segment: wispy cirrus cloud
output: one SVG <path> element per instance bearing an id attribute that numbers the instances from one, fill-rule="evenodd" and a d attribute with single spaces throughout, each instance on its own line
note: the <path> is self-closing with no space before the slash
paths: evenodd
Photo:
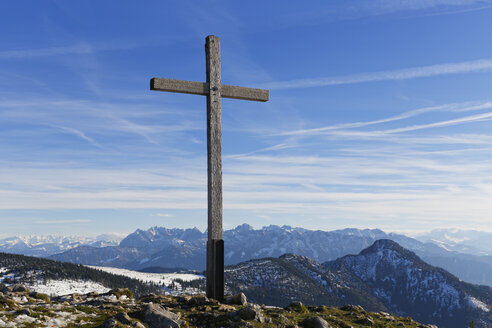
<path id="1" fill-rule="evenodd" d="M 473 123 L 492 120 L 492 112 L 491 112 L 481 114 L 468 116 L 450 120 L 445 120 L 431 123 L 414 125 L 391 129 L 369 131 L 351 130 L 338 130 L 319 132 L 315 134 L 324 134 L 341 137 L 354 138 L 385 138 L 392 135 L 404 132 L 410 132 L 420 130 L 450 126 L 464 124 Z M 308 135 L 307 133 L 303 135 Z"/>
<path id="2" fill-rule="evenodd" d="M 97 43 L 81 42 L 60 46 L 40 48 L 9 50 L 0 51 L 0 59 L 23 59 L 39 57 L 61 56 L 70 55 L 87 55 L 99 52 L 120 50 L 131 49 L 137 47 L 147 45 L 143 42 L 139 43 L 133 42 L 121 42 L 110 41 L 102 43 Z"/>
<path id="3" fill-rule="evenodd" d="M 418 130 L 431 128 L 448 126 L 460 124 L 470 123 L 474 122 L 487 121 L 492 119 L 492 112 L 488 112 L 486 113 L 480 114 L 463 117 L 456 119 L 448 120 L 426 124 L 414 125 L 400 128 L 384 130 L 381 132 L 386 133 L 396 133 L 413 131 Z"/>
<path id="4" fill-rule="evenodd" d="M 404 80 L 427 77 L 476 72 L 492 71 L 492 58 L 478 60 L 422 66 L 400 69 L 371 72 L 341 76 L 313 78 L 298 79 L 285 81 L 281 81 L 265 83 L 262 87 L 269 88 L 273 90 L 278 90 L 298 88 L 306 88 L 363 83 L 385 81 L 400 80 Z"/>
<path id="5" fill-rule="evenodd" d="M 282 13 L 282 9 L 277 10 L 275 17 L 268 16 L 268 23 L 274 26 L 302 26 L 323 25 L 334 22 L 340 21 L 355 20 L 363 18 L 383 16 L 412 17 L 447 15 L 455 15 L 475 11 L 486 10 L 492 8 L 492 1 L 488 0 L 375 0 L 371 1 L 361 0 L 346 0 L 342 1 L 325 1 L 322 6 L 307 6 L 297 7 L 293 11 L 290 6 L 286 6 L 286 13 Z"/>
<path id="6" fill-rule="evenodd" d="M 71 220 L 40 220 L 33 222 L 36 224 L 48 225 L 67 224 L 85 223 L 89 223 L 93 221 L 92 220 L 84 219 L 73 219 Z"/>
<path id="7" fill-rule="evenodd" d="M 83 132 L 77 129 L 69 127 L 57 126 L 52 126 L 66 133 L 77 136 L 78 137 L 81 139 L 86 141 L 94 145 L 99 148 L 104 148 L 92 138 L 88 136 Z"/>
<path id="8" fill-rule="evenodd" d="M 403 120 L 427 113 L 434 112 L 466 112 L 483 110 L 492 108 L 492 102 L 474 102 L 454 103 L 420 108 L 404 112 L 399 114 L 384 118 L 370 121 L 345 123 L 340 124 L 308 129 L 302 129 L 277 133 L 272 135 L 279 136 L 285 136 L 316 135 L 330 133 L 330 131 L 341 130 L 365 127 L 385 123 Z M 489 118 L 489 113 L 485 113 L 452 120 L 420 125 L 416 125 L 408 127 L 381 131 L 361 132 L 361 134 L 367 133 L 377 135 L 417 130 L 427 128 L 444 126 L 470 122 L 484 120 Z M 348 134 L 354 134 L 349 132 Z"/>
<path id="9" fill-rule="evenodd" d="M 389 13 L 401 11 L 418 10 L 437 8 L 441 8 L 449 10 L 450 8 L 457 10 L 459 10 L 455 8 L 468 7 L 462 10 L 480 9 L 488 7 L 487 6 L 492 4 L 492 2 L 488 0 L 378 0 L 369 5 L 372 5 L 375 11 L 382 13 Z"/>

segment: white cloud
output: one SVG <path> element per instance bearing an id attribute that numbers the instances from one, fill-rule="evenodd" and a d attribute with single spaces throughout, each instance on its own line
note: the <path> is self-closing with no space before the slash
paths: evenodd
<path id="1" fill-rule="evenodd" d="M 492 58 L 488 58 L 479 60 L 440 64 L 384 71 L 371 72 L 342 76 L 315 78 L 309 78 L 284 81 L 271 82 L 267 83 L 262 86 L 273 90 L 293 89 L 339 85 L 353 84 L 382 81 L 403 80 L 426 77 L 475 72 L 491 71 L 492 67 Z"/>
<path id="2" fill-rule="evenodd" d="M 372 3 L 373 6 L 382 13 L 386 13 L 393 12 L 411 10 L 419 10 L 447 6 L 458 7 L 478 5 L 482 6 L 492 3 L 487 0 L 377 0 Z"/>
<path id="3" fill-rule="evenodd" d="M 467 123 L 478 122 L 483 121 L 487 121 L 492 119 L 492 112 L 475 115 L 463 117 L 456 119 L 437 122 L 426 124 L 416 125 L 405 127 L 380 131 L 380 132 L 385 133 L 396 133 L 412 131 L 431 128 L 448 126 Z"/>
<path id="4" fill-rule="evenodd" d="M 85 42 L 80 42 L 68 45 L 51 47 L 14 50 L 8 50 L 0 51 L 0 59 L 22 59 L 38 57 L 63 56 L 70 55 L 89 55 L 97 52 L 106 51 L 123 50 L 145 45 L 147 43 L 123 42 L 105 41 L 107 42 L 94 44 Z"/>
<path id="5" fill-rule="evenodd" d="M 52 126 L 62 131 L 76 136 L 94 145 L 99 148 L 102 148 L 102 146 L 93 139 L 90 137 L 89 137 L 83 132 L 74 128 L 68 127 L 56 126 Z"/>
<path id="6" fill-rule="evenodd" d="M 80 219 L 73 219 L 69 220 L 42 220 L 36 221 L 33 223 L 37 224 L 48 225 L 69 224 L 84 223 L 88 223 L 92 222 L 92 220 Z"/>
<path id="7" fill-rule="evenodd" d="M 369 121 L 345 123 L 315 128 L 287 131 L 282 132 L 269 135 L 270 136 L 306 136 L 327 135 L 345 138 L 365 139 L 366 138 L 385 138 L 398 133 L 463 124 L 492 120 L 492 112 L 488 112 L 454 119 L 424 124 L 413 125 L 404 127 L 382 130 L 374 130 L 368 131 L 350 130 L 354 128 L 364 127 L 403 120 L 416 116 L 431 112 L 464 112 L 484 110 L 492 108 L 492 103 L 488 102 L 478 103 L 467 103 L 457 103 L 428 107 L 412 110 L 396 115 L 381 119 Z M 441 143 L 474 143 L 488 141 L 487 136 L 482 135 L 480 138 L 475 134 L 472 140 L 469 135 L 466 140 L 462 137 L 444 136 L 425 138 L 420 137 L 421 140 L 431 140 L 435 141 L 439 138 Z M 419 137 L 404 137 L 407 142 L 414 141 L 418 141 Z M 402 139 L 392 139 L 392 141 L 402 141 Z M 285 148 L 290 147 L 286 143 Z"/>
<path id="8" fill-rule="evenodd" d="M 174 215 L 167 213 L 154 213 L 156 214 L 152 214 L 152 216 L 163 217 L 174 217 Z"/>

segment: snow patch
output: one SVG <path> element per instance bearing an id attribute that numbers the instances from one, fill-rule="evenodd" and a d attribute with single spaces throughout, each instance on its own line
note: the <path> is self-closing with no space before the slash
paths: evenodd
<path id="1" fill-rule="evenodd" d="M 98 283 L 90 281 L 63 280 L 62 280 L 51 280 L 43 284 L 42 280 L 32 285 L 27 285 L 28 288 L 37 292 L 46 294 L 51 295 L 61 296 L 66 295 L 77 293 L 78 294 L 86 294 L 91 292 L 95 292 L 99 294 L 105 293 L 109 291 L 110 289 Z"/>
<path id="2" fill-rule="evenodd" d="M 468 301 L 469 305 L 473 307 L 481 310 L 485 312 L 489 312 L 490 310 L 490 309 L 486 304 L 479 300 L 473 297 L 469 296 L 467 296 L 466 300 Z"/>
<path id="3" fill-rule="evenodd" d="M 204 276 L 195 274 L 175 273 L 149 273 L 111 267 L 89 266 L 89 267 L 94 269 L 99 270 L 113 274 L 120 275 L 139 280 L 143 282 L 150 282 L 158 284 L 167 286 L 177 279 L 185 281 L 191 281 L 205 278 Z"/>

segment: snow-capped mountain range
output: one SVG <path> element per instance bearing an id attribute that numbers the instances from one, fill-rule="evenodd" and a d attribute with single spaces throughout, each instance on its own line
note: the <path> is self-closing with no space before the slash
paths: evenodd
<path id="1" fill-rule="evenodd" d="M 0 239 L 0 252 L 2 252 L 32 256 L 44 257 L 63 252 L 70 249 L 84 245 L 96 247 L 114 246 L 118 245 L 121 240 L 124 236 L 113 234 L 105 234 L 95 237 L 71 236 L 57 236 L 49 235 L 41 236 L 37 235 L 29 236 L 20 236 Z"/>
<path id="2" fill-rule="evenodd" d="M 286 226 L 281 227 L 272 225 L 258 229 L 245 224 L 224 232 L 225 252 L 225 263 L 229 265 L 257 258 L 276 257 L 289 253 L 305 256 L 319 262 L 330 261 L 349 254 L 357 254 L 380 239 L 389 239 L 414 252 L 428 263 L 444 268 L 465 281 L 480 284 L 492 285 L 492 257 L 466 254 L 448 250 L 434 243 L 425 243 L 400 234 L 386 233 L 377 229 L 347 229 L 332 231 L 316 231 Z M 148 267 L 180 268 L 201 270 L 205 268 L 205 249 L 207 235 L 196 228 L 190 229 L 169 229 L 161 227 L 154 227 L 147 230 L 138 230 L 124 238 L 118 246 L 99 247 L 89 246 L 81 246 L 70 249 L 62 253 L 51 256 L 52 259 L 89 265 L 109 266 L 133 269 L 142 269 Z"/>
<path id="3" fill-rule="evenodd" d="M 421 235 L 415 238 L 423 242 L 431 242 L 439 245 L 442 247 L 452 251 L 476 255 L 492 255 L 492 233 L 488 232 L 472 230 L 446 229 L 442 229 L 438 230 L 434 230 L 426 234 Z"/>
<path id="4" fill-rule="evenodd" d="M 253 301 L 271 305 L 287 305 L 293 300 L 300 300 L 306 304 L 336 306 L 351 304 L 361 305 L 368 310 L 388 312 L 398 315 L 410 316 L 419 321 L 449 328 L 464 327 L 473 319 L 476 328 L 492 327 L 492 287 L 473 285 L 462 281 L 443 269 L 429 265 L 412 252 L 387 239 L 378 239 L 368 246 L 355 255 L 346 255 L 340 258 L 323 262 L 304 256 L 287 253 L 279 257 L 267 257 L 244 261 L 226 268 L 225 277 L 228 290 L 234 293 L 242 291 Z M 90 269 L 95 281 L 130 283 L 121 276 L 111 276 L 111 280 L 103 272 L 67 263 L 0 253 L 0 272 L 2 267 L 17 270 L 3 273 L 19 279 L 21 272 L 35 273 L 37 281 L 57 279 L 61 276 L 77 280 Z M 185 249 L 181 254 L 194 253 L 194 248 L 185 240 L 198 232 L 194 229 L 183 230 L 167 229 L 158 233 L 159 228 L 151 231 L 142 231 L 116 246 L 98 248 L 86 246 L 75 248 L 68 252 L 87 249 L 106 250 L 100 254 L 102 259 L 106 251 L 118 252 L 122 255 L 135 254 L 130 263 L 150 263 L 150 259 L 136 256 L 144 254 L 144 249 L 138 247 L 143 240 L 145 247 L 153 247 L 158 244 L 162 247 L 169 244 L 175 249 Z M 288 246 L 279 238 L 286 233 L 299 251 L 318 250 L 318 258 L 322 247 L 315 244 L 303 244 L 302 239 L 291 237 L 293 233 L 316 232 L 288 227 L 269 227 L 265 229 L 255 230 L 247 226 L 242 226 L 227 233 L 231 245 L 247 236 L 254 237 L 248 245 L 267 237 L 277 238 L 277 247 Z M 371 230 L 367 231 L 347 230 L 345 234 L 348 240 L 352 236 L 377 238 L 381 232 Z M 270 252 L 264 248 L 257 248 L 255 255 Z M 158 253 L 165 257 L 166 252 L 161 249 Z M 163 280 L 162 274 L 157 274 L 157 279 Z M 404 238 L 409 245 L 415 242 Z M 253 251 L 243 247 L 245 253 Z M 116 269 L 109 268 L 109 272 L 114 273 Z M 146 288 L 133 282 L 140 289 Z M 120 257 L 119 261 L 123 263 L 125 258 Z M 27 281 L 34 280 L 27 276 Z M 422 244 L 417 242 L 415 248 Z M 364 325 L 371 324 L 368 320 Z"/>
<path id="5" fill-rule="evenodd" d="M 309 304 L 323 304 L 337 306 L 345 304 L 357 304 L 373 311 L 383 311 L 411 317 L 423 323 L 437 324 L 440 328 L 466 327 L 473 319 L 476 327 L 492 327 L 492 288 L 465 283 L 441 268 L 434 267 L 424 262 L 414 253 L 405 249 L 391 240 L 378 240 L 371 246 L 363 250 L 357 255 L 348 255 L 339 259 L 321 264 L 306 257 L 290 254 L 277 258 L 267 258 L 248 261 L 226 268 L 226 281 L 239 290 L 248 290 L 248 297 L 267 304 L 283 305 L 293 299 L 297 299 Z"/>

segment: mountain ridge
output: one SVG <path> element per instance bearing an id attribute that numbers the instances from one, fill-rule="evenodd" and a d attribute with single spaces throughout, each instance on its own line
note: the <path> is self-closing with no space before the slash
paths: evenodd
<path id="1" fill-rule="evenodd" d="M 306 256 L 319 262 L 334 260 L 348 254 L 357 254 L 363 249 L 368 247 L 378 239 L 390 239 L 415 252 L 426 261 L 434 265 L 442 267 L 466 281 L 474 283 L 492 285 L 492 257 L 476 256 L 449 251 L 434 244 L 421 242 L 417 240 L 400 234 L 388 233 L 378 229 L 358 229 L 350 228 L 332 231 L 311 230 L 286 226 L 271 225 L 256 230 L 248 224 L 244 224 L 223 232 L 225 244 L 225 264 L 234 264 L 256 258 L 277 257 L 285 253 L 292 253 Z M 138 230 L 124 238 L 119 245 L 99 248 L 89 248 L 77 247 L 49 258 L 58 260 L 91 265 L 115 266 L 132 269 L 141 269 L 147 267 L 179 267 L 187 269 L 205 269 L 205 248 L 207 235 L 196 228 L 190 229 L 170 229 L 162 227 L 153 227 L 147 230 Z"/>
<path id="2" fill-rule="evenodd" d="M 245 291 L 248 296 L 258 302 L 271 302 L 277 297 L 287 297 L 276 304 L 282 306 L 290 299 L 299 299 L 307 304 L 337 306 L 345 302 L 360 305 L 372 311 L 390 312 L 396 315 L 407 315 L 422 322 L 448 328 L 465 326 L 474 319 L 477 327 L 490 327 L 492 323 L 492 288 L 465 283 L 443 269 L 427 264 L 414 253 L 389 240 L 379 240 L 356 255 L 347 255 L 336 260 L 320 264 L 304 256 L 286 254 L 277 259 L 273 258 L 252 260 L 226 268 L 226 276 L 232 285 Z M 297 270 L 289 270 L 293 266 Z"/>
<path id="3" fill-rule="evenodd" d="M 0 252 L 19 254 L 30 256 L 46 257 L 58 253 L 80 246 L 90 246 L 97 247 L 114 246 L 118 245 L 122 238 L 121 236 L 113 234 L 102 234 L 95 237 L 75 236 L 43 235 L 36 235 L 9 237 L 0 239 Z"/>

